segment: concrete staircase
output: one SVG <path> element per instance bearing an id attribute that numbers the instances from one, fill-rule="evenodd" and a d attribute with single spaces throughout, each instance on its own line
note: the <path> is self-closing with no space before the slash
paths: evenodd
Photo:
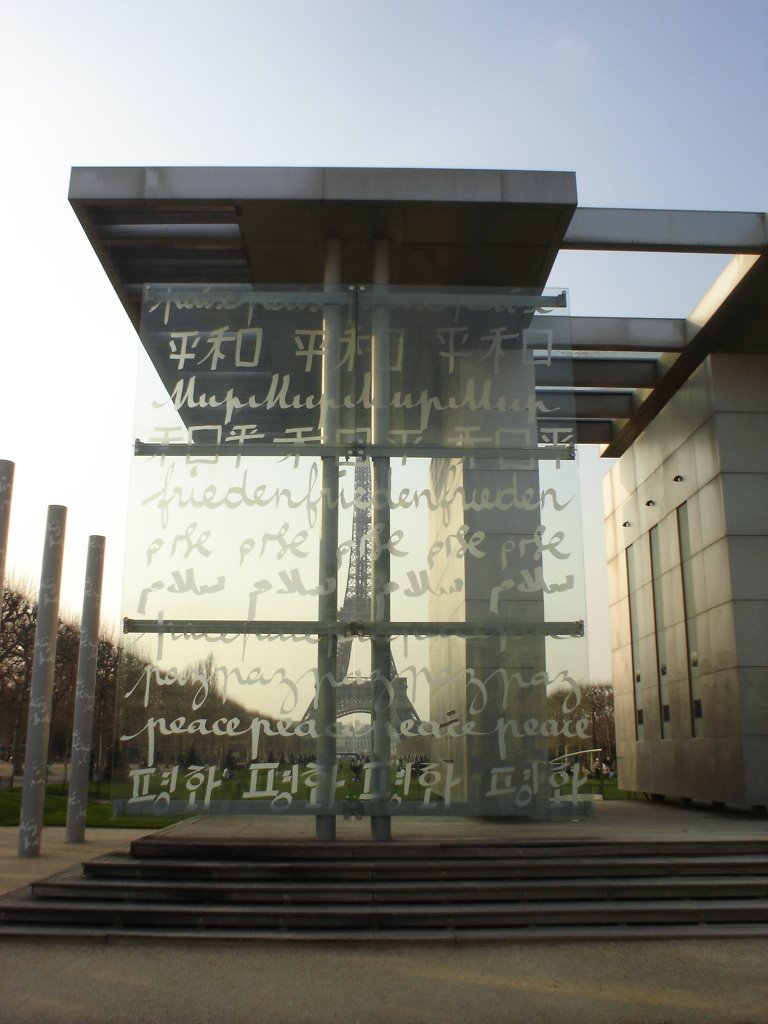
<path id="1" fill-rule="evenodd" d="M 768 840 L 676 841 L 527 841 L 516 843 L 455 841 L 353 842 L 194 840 L 158 836 L 134 841 L 129 854 L 110 854 L 0 899 L 0 936 L 100 937 L 153 937 L 165 940 L 241 940 L 456 941 L 516 941 L 768 935 Z"/>

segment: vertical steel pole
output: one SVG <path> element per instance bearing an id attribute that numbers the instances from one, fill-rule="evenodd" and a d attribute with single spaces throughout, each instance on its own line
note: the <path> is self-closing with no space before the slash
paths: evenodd
<path id="1" fill-rule="evenodd" d="M 321 811 L 316 817 L 316 838 L 322 841 L 334 841 L 336 834 L 336 816 L 330 811 L 335 800 L 336 754 L 336 686 L 338 636 L 319 637 L 318 650 L 318 680 L 316 724 L 318 733 L 317 760 L 320 776 L 318 791 Z M 318 616 L 321 621 L 336 623 L 338 619 L 338 570 L 337 566 L 339 474 L 336 456 L 321 456 L 322 499 L 320 522 L 320 539 Z M 322 393 L 324 401 L 321 422 L 321 439 L 324 444 L 334 445 L 339 444 L 340 362 L 341 313 L 338 304 L 325 307 L 323 328 Z M 341 282 L 341 240 L 327 238 L 325 245 L 324 282 L 327 289 L 337 291 Z"/>
<path id="2" fill-rule="evenodd" d="M 95 689 L 96 684 L 105 537 L 92 535 L 89 539 L 81 623 L 77 681 L 73 728 L 71 776 L 67 812 L 66 841 L 70 843 L 84 842 L 86 821 Z"/>
<path id="3" fill-rule="evenodd" d="M 18 852 L 19 856 L 39 856 L 43 817 L 52 694 L 54 675 L 63 552 L 67 510 L 62 506 L 49 506 L 48 511 L 39 593 L 25 754 Z"/>
<path id="4" fill-rule="evenodd" d="M 391 818 L 389 814 L 389 779 L 391 756 L 390 724 L 392 696 L 390 640 L 373 638 L 371 648 L 374 787 L 376 793 L 371 821 L 371 839 L 384 842 L 391 838 Z M 390 619 L 390 499 L 391 485 L 389 457 L 374 457 L 372 480 L 373 509 L 372 514 L 372 541 L 376 546 L 372 560 L 371 617 L 375 623 L 387 623 Z M 389 444 L 390 416 L 390 336 L 389 309 L 386 305 L 377 306 L 374 299 L 372 334 L 372 441 L 374 445 Z M 389 285 L 389 242 L 383 238 L 374 242 L 373 265 L 374 289 Z"/>
<path id="5" fill-rule="evenodd" d="M 14 472 L 14 462 L 0 460 L 0 628 L 2 624 L 4 587 L 11 504 Z"/>

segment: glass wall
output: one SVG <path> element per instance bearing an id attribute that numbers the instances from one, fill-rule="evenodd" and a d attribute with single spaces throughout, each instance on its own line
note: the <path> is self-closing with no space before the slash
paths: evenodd
<path id="1" fill-rule="evenodd" d="M 584 800 L 578 751 L 591 748 L 588 717 L 580 715 L 581 685 L 587 676 L 580 515 L 571 397 L 567 388 L 536 388 L 538 364 L 571 365 L 566 293 L 410 290 L 373 287 L 308 288 L 287 286 L 263 291 L 237 287 L 151 288 L 145 294 L 141 337 L 147 357 L 140 371 L 124 592 L 125 653 L 122 663 L 114 798 L 123 811 L 342 814 L 549 814 Z"/>

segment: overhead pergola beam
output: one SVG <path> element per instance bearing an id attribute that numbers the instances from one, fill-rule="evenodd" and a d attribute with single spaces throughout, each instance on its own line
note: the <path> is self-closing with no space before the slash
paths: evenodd
<path id="1" fill-rule="evenodd" d="M 744 256 L 734 257 L 691 316 L 702 324 L 695 338 L 671 364 L 654 389 L 646 396 L 629 421 L 622 425 L 604 455 L 617 458 L 623 454 L 709 354 L 716 351 L 765 351 L 768 344 L 768 258 Z"/>
<path id="2" fill-rule="evenodd" d="M 692 253 L 759 254 L 768 252 L 768 223 L 763 213 L 712 211 L 658 210 L 584 207 L 575 210 L 561 247 L 568 250 L 632 251 Z"/>
<path id="3" fill-rule="evenodd" d="M 548 443 L 551 437 L 560 438 L 567 435 L 569 443 L 610 445 L 620 428 L 613 419 L 583 419 L 575 421 L 567 420 L 546 419 L 539 421 L 539 432 L 542 443 Z"/>
<path id="4" fill-rule="evenodd" d="M 684 319 L 664 318 L 570 317 L 571 345 L 574 351 L 657 352 L 682 352 L 697 332 L 699 327 Z"/>
<path id="5" fill-rule="evenodd" d="M 536 393 L 537 400 L 545 407 L 541 411 L 541 416 L 545 421 L 551 417 L 556 418 L 573 416 L 577 419 L 629 419 L 634 413 L 637 403 L 633 391 L 600 391 L 557 389 L 542 390 L 537 386 Z"/>
<path id="6" fill-rule="evenodd" d="M 537 363 L 535 373 L 536 385 L 540 387 L 628 389 L 651 388 L 655 386 L 660 376 L 659 360 L 648 358 L 580 358 L 576 355 L 572 358 L 557 358 L 548 363 Z"/>

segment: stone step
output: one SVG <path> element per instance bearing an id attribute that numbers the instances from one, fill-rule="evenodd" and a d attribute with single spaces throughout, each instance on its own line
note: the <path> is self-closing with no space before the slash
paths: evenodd
<path id="1" fill-rule="evenodd" d="M 73 928 L 98 927 L 181 929 L 185 930 L 238 929 L 350 929 L 354 930 L 504 928 L 567 926 L 576 927 L 643 925 L 718 924 L 768 924 L 768 899 L 699 900 L 695 899 L 526 902 L 466 903 L 440 907 L 408 904 L 322 906 L 311 904 L 251 907 L 202 904 L 170 905 L 166 903 L 84 902 L 73 905 L 71 901 L 20 899 L 0 902 L 0 925 L 21 924 L 65 925 Z"/>
<path id="2" fill-rule="evenodd" d="M 279 841 L 275 840 L 205 839 L 161 836 L 147 836 L 131 842 L 131 855 L 137 859 L 149 859 L 240 861 L 286 861 L 311 859 L 316 863 L 328 860 L 334 862 L 384 860 L 391 861 L 423 858 L 431 861 L 446 860 L 537 859 L 562 858 L 564 849 L 574 858 L 584 856 L 622 858 L 642 855 L 675 856 L 768 854 L 768 840 L 691 840 L 637 841 L 553 840 L 534 840 L 511 843 L 507 840 L 489 841 L 457 841 L 401 840 L 384 843 L 342 840 L 327 843 L 310 840 Z"/>
<path id="3" fill-rule="evenodd" d="M 357 881 L 455 881 L 478 879 L 590 878 L 685 875 L 768 875 L 768 852 L 716 856 L 711 853 L 690 855 L 637 855 L 618 857 L 564 854 L 561 846 L 560 856 L 541 860 L 523 857 L 430 860 L 424 857 L 346 861 L 316 860 L 308 854 L 301 860 L 293 859 L 255 862 L 211 859 L 152 859 L 127 855 L 109 855 L 86 863 L 83 867 L 88 877 L 157 878 L 266 881 L 271 880 L 322 882 L 337 881 L 348 884 Z"/>
<path id="4" fill-rule="evenodd" d="M 181 902 L 244 904 L 383 904 L 390 902 L 431 904 L 436 903 L 535 901 L 674 899 L 768 898 L 768 875 L 753 878 L 741 876 L 657 877 L 609 879 L 547 879 L 498 881 L 485 879 L 466 881 L 446 881 L 322 882 L 198 880 L 159 879 L 155 880 L 95 878 L 84 876 L 78 870 L 32 884 L 31 889 L 34 899 Z"/>
<path id="5" fill-rule="evenodd" d="M 67 940 L 91 941 L 120 940 L 161 942 L 168 945 L 180 943 L 187 947 L 197 942 L 208 944 L 221 942 L 229 948 L 237 944 L 274 943 L 329 943 L 335 946 L 353 942 L 356 946 L 397 945 L 449 944 L 453 946 L 479 943 L 569 943 L 607 941 L 665 940 L 671 942 L 686 939 L 742 938 L 768 938 L 768 924 L 753 923 L 683 924 L 647 925 L 643 924 L 592 926 L 529 926 L 500 928 L 424 929 L 351 930 L 347 929 L 220 929 L 178 930 L 158 928 L 132 928 L 34 924 L 0 924 L 0 937 L 56 941 Z"/>
<path id="6" fill-rule="evenodd" d="M 437 842 L 345 843 L 171 840 L 157 835 L 134 842 L 131 854 L 110 854 L 0 900 L 0 934 L 190 937 L 311 940 L 339 936 L 351 939 L 410 936 L 469 942 L 468 936 L 503 941 L 542 935 L 589 939 L 599 932 L 621 938 L 643 935 L 658 938 L 692 929 L 694 934 L 734 933 L 751 928 L 754 934 L 768 934 L 768 844 L 764 841 L 696 842 L 682 841 L 478 843 Z"/>

